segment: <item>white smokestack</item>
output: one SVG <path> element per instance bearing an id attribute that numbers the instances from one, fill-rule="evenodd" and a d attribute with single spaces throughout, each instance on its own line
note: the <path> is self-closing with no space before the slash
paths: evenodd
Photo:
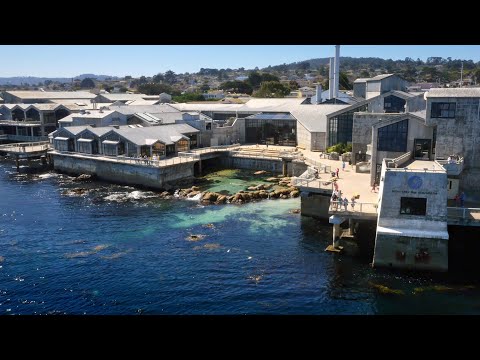
<path id="1" fill-rule="evenodd" d="M 329 71 L 329 95 L 328 99 L 332 99 L 334 96 L 334 58 L 330 58 Z"/>
<path id="2" fill-rule="evenodd" d="M 339 71 L 340 61 L 340 45 L 336 45 L 335 48 L 335 55 L 334 74 L 334 97 L 336 98 L 338 97 L 339 85 L 339 81 L 340 75 Z"/>
<path id="3" fill-rule="evenodd" d="M 322 85 L 318 84 L 316 87 L 315 103 L 318 104 L 320 104 L 322 101 Z"/>

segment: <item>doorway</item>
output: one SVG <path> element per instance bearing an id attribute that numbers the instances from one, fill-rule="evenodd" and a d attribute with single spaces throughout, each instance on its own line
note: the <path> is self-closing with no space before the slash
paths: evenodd
<path id="1" fill-rule="evenodd" d="M 432 143 L 431 139 L 415 139 L 414 142 L 414 159 L 430 160 L 431 158 L 431 143 Z"/>

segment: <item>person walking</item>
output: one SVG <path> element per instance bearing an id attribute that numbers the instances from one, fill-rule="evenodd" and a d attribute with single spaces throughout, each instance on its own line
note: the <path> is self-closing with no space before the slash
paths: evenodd
<path id="1" fill-rule="evenodd" d="M 346 167 L 345 161 L 342 161 L 342 171 L 345 171 L 345 165 Z"/>
<path id="2" fill-rule="evenodd" d="M 463 191 L 460 196 L 460 206 L 463 207 L 464 207 L 465 195 L 465 194 Z"/>
<path id="3" fill-rule="evenodd" d="M 354 195 L 351 199 L 351 203 L 352 211 L 354 211 L 355 203 L 355 197 Z"/>
<path id="4" fill-rule="evenodd" d="M 337 168 L 336 171 L 336 176 L 338 179 L 339 175 L 339 168 Z"/>
<path id="5" fill-rule="evenodd" d="M 348 200 L 346 196 L 343 201 L 343 203 L 345 211 L 349 210 L 347 209 L 348 207 Z"/>

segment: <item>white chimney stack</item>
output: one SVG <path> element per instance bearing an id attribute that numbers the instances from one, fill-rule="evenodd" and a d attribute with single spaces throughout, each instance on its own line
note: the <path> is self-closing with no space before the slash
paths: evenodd
<path id="1" fill-rule="evenodd" d="M 329 95 L 328 99 L 332 99 L 334 96 L 334 58 L 330 58 L 329 69 Z"/>
<path id="2" fill-rule="evenodd" d="M 339 86 L 339 81 L 340 75 L 339 71 L 340 61 L 340 45 L 336 45 L 335 48 L 335 55 L 334 74 L 334 91 L 333 89 L 334 98 L 338 98 Z"/>
<path id="3" fill-rule="evenodd" d="M 319 83 L 316 87 L 315 103 L 318 104 L 320 104 L 322 101 L 322 85 L 320 84 Z"/>

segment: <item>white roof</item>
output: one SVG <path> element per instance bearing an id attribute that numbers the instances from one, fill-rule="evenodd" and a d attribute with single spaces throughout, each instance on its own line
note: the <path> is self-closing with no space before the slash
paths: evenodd
<path id="1" fill-rule="evenodd" d="M 22 99 L 91 99 L 97 96 L 89 92 L 83 91 L 6 91 L 4 92 Z"/>
<path id="2" fill-rule="evenodd" d="M 480 88 L 432 88 L 426 93 L 426 97 L 431 98 L 440 97 L 438 98 L 458 97 L 463 98 L 467 97 L 471 97 L 475 98 L 480 97 Z"/>
<path id="3" fill-rule="evenodd" d="M 266 112 L 290 112 L 305 128 L 311 132 L 326 132 L 326 116 L 331 113 L 341 110 L 350 106 L 347 104 L 322 104 L 318 105 L 300 104 L 306 99 L 302 98 L 252 98 L 244 104 L 189 104 L 189 103 L 175 104 L 171 105 L 183 111 L 200 111 L 249 112 L 253 113 Z"/>

